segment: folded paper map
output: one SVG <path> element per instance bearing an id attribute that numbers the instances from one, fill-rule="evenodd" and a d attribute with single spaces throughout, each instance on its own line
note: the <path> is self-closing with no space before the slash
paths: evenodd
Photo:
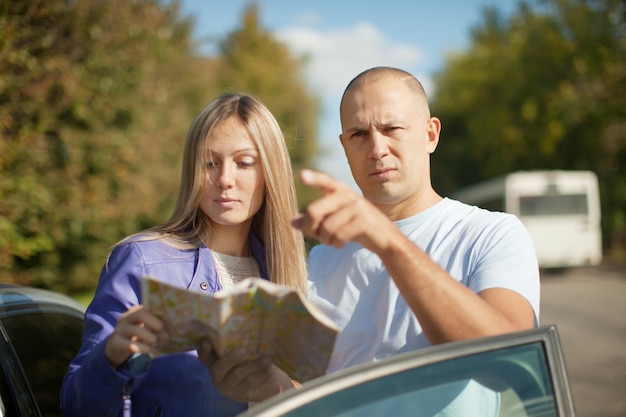
<path id="1" fill-rule="evenodd" d="M 270 355 L 276 364 L 293 379 L 302 382 L 325 374 L 337 334 L 337 326 L 323 313 L 292 289 L 272 283 L 260 278 L 248 278 L 233 286 L 211 295 L 190 291 L 170 285 L 151 277 L 143 277 L 142 284 L 143 305 L 163 322 L 165 330 L 160 333 L 155 348 L 156 354 L 179 352 L 196 349 L 202 339 L 209 338 L 217 354 L 221 355 L 237 347 L 244 347 L 249 354 L 247 359 L 253 359 L 262 355 Z"/>

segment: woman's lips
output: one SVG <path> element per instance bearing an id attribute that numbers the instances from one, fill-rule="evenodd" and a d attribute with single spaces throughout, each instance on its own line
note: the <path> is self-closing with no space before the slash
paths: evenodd
<path id="1" fill-rule="evenodd" d="M 219 198 L 215 200 L 218 205 L 228 208 L 233 206 L 237 204 L 238 202 L 238 200 L 230 198 Z"/>

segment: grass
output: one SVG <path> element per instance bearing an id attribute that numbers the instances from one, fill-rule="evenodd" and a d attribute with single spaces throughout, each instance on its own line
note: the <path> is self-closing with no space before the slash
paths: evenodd
<path id="1" fill-rule="evenodd" d="M 71 294 L 70 297 L 87 307 L 93 298 L 95 291 L 88 291 L 81 293 Z"/>

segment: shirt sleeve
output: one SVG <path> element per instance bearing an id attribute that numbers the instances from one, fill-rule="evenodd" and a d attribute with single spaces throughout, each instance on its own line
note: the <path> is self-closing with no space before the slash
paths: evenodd
<path id="1" fill-rule="evenodd" d="M 144 263 L 137 243 L 118 245 L 112 252 L 101 272 L 98 286 L 94 297 L 85 314 L 83 329 L 83 342 L 77 355 L 72 361 L 63 383 L 61 394 L 61 406 L 65 417 L 90 415 L 95 417 L 118 415 L 122 407 L 122 397 L 124 389 L 131 383 L 135 386 L 141 382 L 141 375 L 133 377 L 112 367 L 104 354 L 104 347 L 106 340 L 113 330 L 121 314 L 140 302 L 140 279 L 144 271 Z"/>
<path id="2" fill-rule="evenodd" d="M 491 288 L 505 288 L 516 292 L 525 297 L 533 309 L 535 316 L 535 326 L 539 324 L 540 289 L 538 260 L 531 237 L 524 225 L 517 217 L 507 214 L 502 214 L 497 221 L 492 222 L 484 231 L 473 253 L 471 262 L 472 266 L 468 280 L 468 286 L 476 293 Z"/>

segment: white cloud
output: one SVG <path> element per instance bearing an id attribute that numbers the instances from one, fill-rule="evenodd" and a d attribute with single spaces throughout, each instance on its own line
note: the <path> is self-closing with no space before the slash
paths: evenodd
<path id="1" fill-rule="evenodd" d="M 420 61 L 422 54 L 417 47 L 406 44 L 395 44 L 389 39 L 375 26 L 369 23 L 360 23 L 350 28 L 344 29 L 333 29 L 324 31 L 311 27 L 298 26 L 282 28 L 276 31 L 275 35 L 290 48 L 293 53 L 299 56 L 305 55 L 310 58 L 307 73 L 312 88 L 328 99 L 340 97 L 343 90 L 349 81 L 360 72 L 368 68 L 379 65 L 394 66 L 410 71 L 416 68 Z"/>

